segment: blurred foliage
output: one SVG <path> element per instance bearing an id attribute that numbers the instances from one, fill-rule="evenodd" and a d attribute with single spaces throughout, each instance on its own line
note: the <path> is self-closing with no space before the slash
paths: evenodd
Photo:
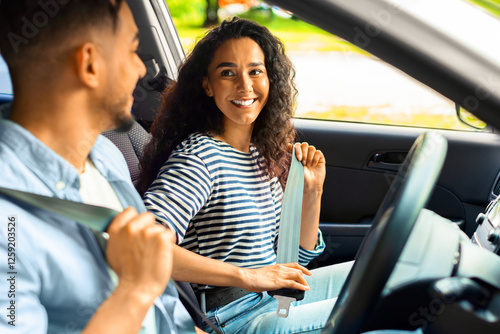
<path id="1" fill-rule="evenodd" d="M 172 16 L 176 26 L 195 27 L 201 27 L 205 19 L 206 0 L 166 0 L 167 5 Z"/>
<path id="2" fill-rule="evenodd" d="M 284 18 L 272 13 L 270 10 L 260 7 L 255 7 L 236 16 L 252 20 L 268 28 L 283 41 L 288 51 L 307 51 L 314 50 L 322 52 L 331 51 L 366 53 L 353 45 L 314 26 L 294 18 Z M 187 53 L 194 45 L 205 33 L 207 29 L 202 27 L 205 17 L 206 0 L 193 0 L 189 1 L 177 0 L 165 0 L 175 23 L 183 48 Z M 233 15 L 228 15 L 223 9 L 218 12 L 222 19 L 229 18 Z"/>
<path id="3" fill-rule="evenodd" d="M 500 17 L 500 0 L 468 0 L 471 2 L 487 10 L 493 14 L 498 17 Z"/>

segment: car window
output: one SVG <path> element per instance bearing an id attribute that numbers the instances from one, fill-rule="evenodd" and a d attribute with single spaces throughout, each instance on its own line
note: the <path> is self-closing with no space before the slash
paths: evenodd
<path id="1" fill-rule="evenodd" d="M 454 102 L 399 70 L 338 37 L 330 34 L 299 20 L 291 13 L 283 12 L 262 2 L 240 0 L 217 9 L 219 20 L 236 15 L 254 20 L 267 27 L 284 41 L 289 55 L 294 63 L 297 72 L 296 81 L 299 92 L 296 117 L 301 118 L 410 126 L 459 130 L 476 130 L 458 121 Z M 197 39 L 207 29 L 202 27 L 208 20 L 205 1 L 193 1 L 188 4 L 175 0 L 166 0 L 176 24 L 184 49 L 187 53 Z M 363 38 L 368 38 L 361 30 L 358 39 L 358 44 L 363 45 Z M 485 1 L 474 1 L 480 3 Z"/>
<path id="2" fill-rule="evenodd" d="M 5 62 L 1 56 L 0 57 L 0 94 L 5 95 L 12 95 L 12 87 L 8 70 L 7 66 Z"/>
<path id="3" fill-rule="evenodd" d="M 375 57 L 365 54 L 345 51 L 341 52 L 305 54 L 291 54 L 291 58 L 297 68 L 297 83 L 299 94 L 296 116 L 300 118 L 308 118 L 382 124 L 417 126 L 433 128 L 458 129 L 466 128 L 456 119 L 454 103 L 400 71 Z"/>
<path id="4" fill-rule="evenodd" d="M 332 36 L 302 22 L 285 17 L 281 12 L 278 19 L 281 23 L 273 25 L 261 18 L 259 19 L 285 41 L 289 55 L 296 68 L 296 80 L 299 93 L 296 113 L 296 117 L 303 118 L 400 125 L 408 125 L 450 129 L 471 129 L 461 124 L 456 117 L 454 103 L 398 70 L 337 37 Z M 192 46 L 198 36 L 203 33 L 204 29 L 186 29 L 180 24 L 179 34 L 186 52 Z M 13 94 L 7 66 L 0 56 L 0 94 Z M 251 10 L 243 15 L 259 20 Z M 175 12 L 171 14 L 175 17 Z"/>

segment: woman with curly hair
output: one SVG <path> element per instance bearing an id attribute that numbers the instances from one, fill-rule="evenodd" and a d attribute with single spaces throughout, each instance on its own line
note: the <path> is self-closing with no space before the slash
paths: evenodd
<path id="1" fill-rule="evenodd" d="M 173 278 L 192 283 L 204 312 L 226 333 L 271 333 L 283 330 L 289 333 L 311 332 L 323 328 L 344 280 L 351 267 L 350 263 L 309 271 L 304 266 L 321 253 L 325 247 L 319 228 L 320 203 L 325 175 L 325 160 L 322 153 L 306 143 L 295 143 L 297 159 L 303 163 L 305 172 L 299 255 L 299 263 L 276 264 L 276 241 L 278 233 L 282 197 L 290 162 L 295 132 L 291 123 L 296 94 L 293 66 L 285 53 L 283 44 L 265 28 L 251 21 L 236 18 L 210 31 L 194 48 L 179 70 L 178 80 L 165 90 L 162 97 L 162 107 L 152 126 L 152 139 L 146 148 L 141 164 L 142 173 L 138 187 L 143 194 L 146 207 L 155 215 L 158 222 L 171 228 L 176 234 L 179 247 L 175 247 Z M 304 300 L 294 303 L 287 318 L 276 317 L 277 301 L 264 292 L 281 288 L 307 290 Z"/>

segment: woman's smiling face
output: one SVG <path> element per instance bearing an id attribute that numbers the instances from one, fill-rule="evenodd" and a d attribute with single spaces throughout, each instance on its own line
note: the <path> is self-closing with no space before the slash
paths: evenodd
<path id="1" fill-rule="evenodd" d="M 269 82 L 265 65 L 265 58 L 262 50 L 258 44 L 250 38 L 241 38 L 227 40 L 216 51 L 208 69 L 208 76 L 203 79 L 203 87 L 207 95 L 214 98 L 216 105 L 224 115 L 224 125 L 226 129 L 230 126 L 247 126 L 251 129 L 255 121 L 267 102 L 269 93 Z"/>

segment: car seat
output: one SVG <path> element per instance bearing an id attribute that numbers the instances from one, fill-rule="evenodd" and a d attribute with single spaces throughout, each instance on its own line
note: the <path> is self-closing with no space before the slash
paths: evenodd
<path id="1" fill-rule="evenodd" d="M 139 176 L 140 171 L 139 168 L 139 160 L 141 157 L 145 146 L 152 136 L 135 120 L 133 125 L 129 131 L 125 132 L 114 130 L 109 130 L 102 133 L 102 134 L 114 143 L 122 153 L 124 157 L 130 172 L 131 178 L 135 186 Z"/>

